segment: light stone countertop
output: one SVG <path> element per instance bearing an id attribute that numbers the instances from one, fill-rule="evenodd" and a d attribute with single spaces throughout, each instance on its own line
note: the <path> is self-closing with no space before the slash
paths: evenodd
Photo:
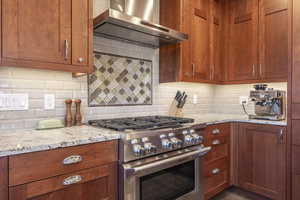
<path id="1" fill-rule="evenodd" d="M 57 129 L 47 130 L 20 130 L 0 131 L 0 157 L 8 156 L 26 153 L 33 152 L 42 151 L 60 148 L 100 142 L 108 141 L 118 139 L 120 138 L 120 133 L 112 130 L 106 129 L 96 128 L 89 126 L 84 125 L 79 127 L 73 126 L 75 127 Z"/>
<path id="2" fill-rule="evenodd" d="M 191 118 L 195 119 L 195 120 L 194 124 L 198 124 L 205 123 L 208 125 L 218 124 L 222 123 L 233 122 L 249 123 L 260 124 L 274 125 L 283 126 L 287 126 L 287 121 L 277 121 L 263 120 L 249 119 L 247 115 L 238 115 L 218 114 L 208 114 L 200 115 L 202 114 L 199 114 L 195 115 L 186 115 L 183 117 Z"/>
<path id="3" fill-rule="evenodd" d="M 85 126 L 66 128 L 56 129 L 39 131 L 30 129 L 28 130 L 20 130 L 0 131 L 0 157 L 22 154 L 26 153 L 42 151 L 60 148 L 80 145 L 92 143 L 102 142 L 112 140 L 119 139 L 122 132 L 115 131 L 107 129 L 100 128 L 96 128 L 89 126 L 83 125 Z M 205 123 L 208 125 L 231 122 L 240 122 L 260 124 L 268 124 L 272 125 L 285 126 L 287 125 L 286 121 L 277 121 L 255 120 L 249 120 L 246 115 L 234 115 L 212 114 L 205 114 L 203 115 L 199 114 L 197 115 L 185 115 L 184 117 L 192 118 L 196 120 L 193 124 L 201 124 Z M 192 124 L 187 125 L 188 126 Z"/>

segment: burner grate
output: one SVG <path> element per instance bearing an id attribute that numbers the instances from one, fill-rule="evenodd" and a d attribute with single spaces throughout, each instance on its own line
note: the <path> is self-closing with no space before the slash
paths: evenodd
<path id="1" fill-rule="evenodd" d="M 165 128 L 171 128 L 183 126 L 181 125 L 185 123 L 191 123 L 195 121 L 192 119 L 187 118 L 183 118 L 164 116 L 146 116 L 144 117 L 123 118 L 109 119 L 97 120 L 93 120 L 89 121 L 89 124 L 95 126 L 112 129 L 119 131 L 130 130 L 141 130 L 146 129 L 153 130 Z"/>

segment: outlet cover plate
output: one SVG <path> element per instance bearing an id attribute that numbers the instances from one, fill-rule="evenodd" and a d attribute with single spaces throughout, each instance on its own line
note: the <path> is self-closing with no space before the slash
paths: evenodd
<path id="1" fill-rule="evenodd" d="M 53 94 L 45 94 L 44 97 L 44 109 L 47 110 L 51 110 L 55 109 L 55 95 Z"/>

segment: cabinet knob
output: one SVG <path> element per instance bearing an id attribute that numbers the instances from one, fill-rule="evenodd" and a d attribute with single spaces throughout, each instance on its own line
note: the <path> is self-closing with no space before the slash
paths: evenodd
<path id="1" fill-rule="evenodd" d="M 213 130 L 212 129 L 212 134 L 215 135 L 220 134 L 220 130 L 217 128 Z"/>
<path id="2" fill-rule="evenodd" d="M 218 168 L 216 168 L 212 170 L 212 174 L 217 175 L 215 174 L 219 174 L 221 170 Z"/>
<path id="3" fill-rule="evenodd" d="M 78 175 L 74 175 L 76 176 L 71 176 L 65 179 L 64 178 L 63 185 L 65 186 L 72 185 L 78 183 L 82 181 L 82 176 Z"/>
<path id="4" fill-rule="evenodd" d="M 78 60 L 79 63 L 83 63 L 84 62 L 84 58 L 80 57 Z"/>

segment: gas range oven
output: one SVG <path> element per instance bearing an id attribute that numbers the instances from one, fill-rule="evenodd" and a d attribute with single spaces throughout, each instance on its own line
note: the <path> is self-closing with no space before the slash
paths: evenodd
<path id="1" fill-rule="evenodd" d="M 147 117 L 124 118 L 101 120 L 93 120 L 88 123 L 93 126 L 112 129 L 120 131 L 121 137 L 119 144 L 119 200 L 203 200 L 202 167 L 202 156 L 209 152 L 211 148 L 203 146 L 203 134 L 204 124 L 195 125 L 193 119 L 162 116 L 145 116 Z"/>

